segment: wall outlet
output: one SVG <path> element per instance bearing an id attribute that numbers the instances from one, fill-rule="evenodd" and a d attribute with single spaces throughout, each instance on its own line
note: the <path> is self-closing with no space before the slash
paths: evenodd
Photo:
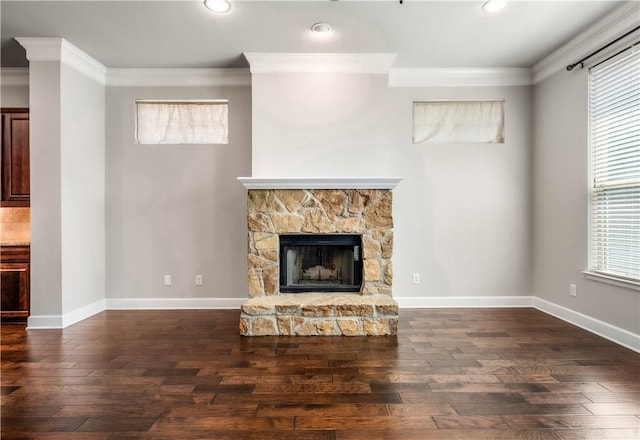
<path id="1" fill-rule="evenodd" d="M 170 286 L 172 283 L 171 275 L 164 275 L 164 285 L 166 286 Z"/>
<path id="2" fill-rule="evenodd" d="M 413 276 L 413 284 L 420 284 L 420 274 L 418 273 L 414 273 Z"/>
<path id="3" fill-rule="evenodd" d="M 196 275 L 195 278 L 195 285 L 198 286 L 202 286 L 203 284 L 203 276 L 201 275 Z"/>
<path id="4" fill-rule="evenodd" d="M 575 284 L 570 284 L 569 294 L 573 297 L 577 297 L 577 288 Z"/>

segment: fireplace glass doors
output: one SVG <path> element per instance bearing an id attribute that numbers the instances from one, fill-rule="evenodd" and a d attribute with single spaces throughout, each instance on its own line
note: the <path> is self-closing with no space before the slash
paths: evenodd
<path id="1" fill-rule="evenodd" d="M 280 235 L 280 292 L 285 293 L 320 292 L 360 292 L 362 284 L 361 236 L 357 235 L 333 235 L 311 234 L 309 235 Z"/>

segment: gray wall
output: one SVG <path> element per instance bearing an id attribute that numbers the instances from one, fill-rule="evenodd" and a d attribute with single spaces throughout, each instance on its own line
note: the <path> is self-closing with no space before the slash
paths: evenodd
<path id="1" fill-rule="evenodd" d="M 61 68 L 59 62 L 47 61 L 30 61 L 30 167 L 31 263 L 31 316 L 62 316 L 62 250 L 61 173 L 61 90 Z"/>
<path id="2" fill-rule="evenodd" d="M 57 61 L 30 61 L 30 104 L 31 246 L 31 311 L 30 324 L 59 326 L 66 315 L 103 301 L 105 293 L 105 225 L 104 192 L 105 98 L 104 85 L 68 64 Z"/>
<path id="3" fill-rule="evenodd" d="M 399 297 L 533 295 L 638 334 L 640 299 L 636 291 L 585 279 L 581 271 L 587 267 L 588 242 L 587 119 L 586 71 L 560 72 L 531 87 L 390 88 L 385 94 L 387 111 L 375 111 L 388 118 L 388 126 L 373 130 L 384 143 L 375 141 L 369 151 L 364 144 L 357 149 L 359 162 L 353 162 L 354 150 L 346 152 L 340 175 L 354 163 L 359 174 L 395 175 L 405 177 L 394 192 L 395 216 L 394 295 Z M 240 298 L 246 296 L 245 190 L 234 178 L 251 174 L 251 91 L 250 87 L 198 88 L 106 88 L 106 298 Z M 133 141 L 135 98 L 230 98 L 230 144 L 222 146 L 140 146 Z M 506 143 L 494 145 L 412 145 L 411 140 L 411 101 L 426 99 L 480 99 L 506 99 Z M 62 237 L 50 233 L 60 227 L 54 195 L 46 195 L 47 188 L 56 184 L 56 170 L 48 166 L 57 159 L 46 145 L 50 138 L 42 138 L 31 166 L 47 175 L 47 179 L 34 179 L 33 228 L 34 264 L 43 275 L 33 280 L 33 314 L 44 315 L 62 313 L 60 269 L 50 265 Z M 297 160 L 326 165 L 336 161 L 331 156 L 318 158 L 316 152 L 290 150 Z M 41 102 L 59 99 L 46 90 L 31 90 Z M 44 63 L 30 73 L 56 79 Z M 32 118 L 51 122 L 52 113 L 40 114 L 32 105 Z M 205 286 L 195 288 L 192 277 L 199 272 L 204 275 Z M 281 175 L 288 170 L 275 168 L 262 168 L 266 175 Z M 162 286 L 163 274 L 173 274 L 173 287 Z M 578 285 L 578 298 L 568 296 L 570 282 Z M 422 274 L 422 284 L 414 285 L 410 280 L 415 272 Z M 287 158 L 286 150 L 277 156 Z"/>
<path id="4" fill-rule="evenodd" d="M 342 116 L 362 121 L 340 142 L 328 141 L 340 135 L 341 120 L 329 130 L 312 124 L 321 113 L 332 114 L 330 103 L 287 119 L 291 99 L 304 91 L 290 88 L 290 95 L 283 95 L 283 89 L 237 87 L 215 88 L 107 88 L 107 298 L 246 298 L 246 192 L 235 177 L 250 175 L 252 166 L 260 175 L 399 176 L 405 178 L 394 191 L 395 242 L 394 247 L 394 295 L 407 297 L 462 296 L 520 296 L 532 293 L 531 268 L 531 87 L 388 88 L 380 75 L 367 75 L 371 81 L 349 95 L 359 97 L 359 104 Z M 230 102 L 230 145 L 164 146 L 136 145 L 134 139 L 134 103 L 136 98 L 228 98 Z M 412 101 L 416 99 L 481 99 L 506 99 L 506 142 L 502 144 L 436 145 L 412 145 L 411 141 Z M 264 100 L 269 101 L 271 115 L 280 114 L 278 122 L 253 119 L 253 136 L 261 138 L 252 160 L 251 139 L 251 98 L 256 102 L 257 94 L 262 97 L 261 111 L 265 111 Z M 173 275 L 173 285 L 167 288 L 161 284 L 164 273 Z M 204 287 L 194 287 L 194 275 L 204 274 Z M 413 273 L 421 273 L 421 285 L 412 284 Z M 281 99 L 266 95 L 279 91 Z"/>
<path id="5" fill-rule="evenodd" d="M 572 72 L 561 71 L 535 85 L 534 92 L 534 203 L 534 295 L 551 302 L 603 321 L 636 334 L 640 333 L 640 322 L 638 315 L 640 308 L 640 296 L 637 289 L 619 287 L 588 279 L 580 272 L 588 268 L 588 202 L 589 192 L 588 169 L 588 70 L 577 69 Z M 577 284 L 577 297 L 569 297 L 569 284 Z"/>
<path id="6" fill-rule="evenodd" d="M 399 176 L 404 178 L 394 190 L 394 270 L 393 293 L 396 297 L 530 296 L 532 292 L 531 136 L 532 132 L 531 87 L 473 87 L 389 88 L 386 75 L 374 74 L 345 74 L 274 73 L 270 74 L 253 74 L 253 176 Z M 412 101 L 429 99 L 450 100 L 486 99 L 504 99 L 506 111 L 506 142 L 500 144 L 412 145 Z M 420 273 L 421 284 L 413 284 L 413 273 Z"/>
<path id="7" fill-rule="evenodd" d="M 435 88 L 390 88 L 392 132 L 388 167 L 404 178 L 394 192 L 394 295 L 416 297 L 445 296 L 510 296 L 531 295 L 532 288 L 531 271 L 532 264 L 531 241 L 531 87 L 439 87 Z M 505 144 L 411 144 L 413 100 L 434 100 L 505 99 Z M 412 284 L 412 273 L 421 273 L 421 285 Z"/>
<path id="8" fill-rule="evenodd" d="M 61 162 L 61 183 L 62 249 L 62 313 L 65 314 L 104 299 L 105 295 L 105 86 L 63 63 L 61 67 Z"/>
<path id="9" fill-rule="evenodd" d="M 387 165 L 392 153 L 389 149 L 389 92 L 387 75 L 325 72 L 321 73 L 266 73 L 252 74 L 252 106 L 253 118 L 252 171 L 254 177 L 280 177 L 389 176 L 392 171 Z"/>
<path id="10" fill-rule="evenodd" d="M 130 298 L 241 298 L 247 295 L 246 266 L 246 190 L 235 178 L 251 173 L 251 87 L 107 87 L 106 120 L 107 131 L 106 184 L 107 299 Z M 229 145 L 138 145 L 134 140 L 135 99 L 229 99 Z M 198 288 L 194 283 L 195 274 L 203 274 L 204 285 Z M 163 286 L 163 274 L 172 274 L 172 286 Z"/>

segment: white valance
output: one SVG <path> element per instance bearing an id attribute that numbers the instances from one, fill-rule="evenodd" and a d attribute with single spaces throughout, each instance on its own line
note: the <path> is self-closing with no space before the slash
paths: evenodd
<path id="1" fill-rule="evenodd" d="M 136 101 L 136 138 L 138 143 L 143 144 L 228 144 L 228 101 L 223 101 Z"/>
<path id="2" fill-rule="evenodd" d="M 491 101 L 438 101 L 414 102 L 413 113 L 413 143 L 504 143 L 503 133 L 504 127 L 504 101 L 499 100 Z"/>

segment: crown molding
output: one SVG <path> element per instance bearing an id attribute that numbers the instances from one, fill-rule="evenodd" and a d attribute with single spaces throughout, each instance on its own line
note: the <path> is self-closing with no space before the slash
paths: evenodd
<path id="1" fill-rule="evenodd" d="M 392 189 L 401 181 L 402 177 L 299 177 L 239 177 L 236 179 L 248 189 Z"/>
<path id="2" fill-rule="evenodd" d="M 228 69 L 190 69 L 172 68 L 166 69 L 152 68 L 146 69 L 130 68 L 114 68 L 107 71 L 107 86 L 159 87 L 168 86 L 251 86 L 251 78 L 249 69 L 242 68 Z"/>
<path id="3" fill-rule="evenodd" d="M 61 38 L 14 38 L 26 51 L 26 56 L 29 61 L 61 61 L 62 53 L 62 45 L 64 40 Z"/>
<path id="4" fill-rule="evenodd" d="M 454 86 L 521 86 L 532 85 L 532 76 L 530 68 L 393 68 L 389 76 L 389 87 L 431 87 Z"/>
<path id="5" fill-rule="evenodd" d="M 26 57 L 30 62 L 51 61 L 58 61 L 67 65 L 104 85 L 106 81 L 106 76 L 107 68 L 96 60 L 63 38 L 15 38 L 26 50 Z"/>
<path id="6" fill-rule="evenodd" d="M 491 69 L 459 68 L 432 68 L 428 69 L 410 68 L 394 68 L 389 71 L 389 87 L 484 86 L 519 86 L 532 84 L 531 70 L 524 68 L 495 68 Z M 251 75 L 249 69 L 242 68 L 230 69 L 156 69 L 108 68 L 106 72 L 106 85 L 116 87 L 210 86 L 251 86 Z M 2 84 L 8 86 L 28 86 L 28 68 L 2 68 Z"/>
<path id="7" fill-rule="evenodd" d="M 8 87 L 29 87 L 29 68 L 14 68 L 4 67 L 0 69 L 0 85 Z"/>
<path id="8" fill-rule="evenodd" d="M 561 70 L 565 70 L 567 65 L 581 58 L 640 24 L 640 2 L 632 1 L 625 4 L 611 13 L 582 33 L 577 36 L 533 66 L 532 71 L 534 85 Z"/>
<path id="9" fill-rule="evenodd" d="M 388 74 L 396 55 L 391 53 L 258 53 L 243 53 L 250 65 L 250 73 L 308 73 L 321 72 L 375 74 Z"/>
<path id="10" fill-rule="evenodd" d="M 103 85 L 106 83 L 106 76 L 107 68 L 96 60 L 64 39 L 62 39 L 62 57 L 61 61 L 98 82 Z"/>

